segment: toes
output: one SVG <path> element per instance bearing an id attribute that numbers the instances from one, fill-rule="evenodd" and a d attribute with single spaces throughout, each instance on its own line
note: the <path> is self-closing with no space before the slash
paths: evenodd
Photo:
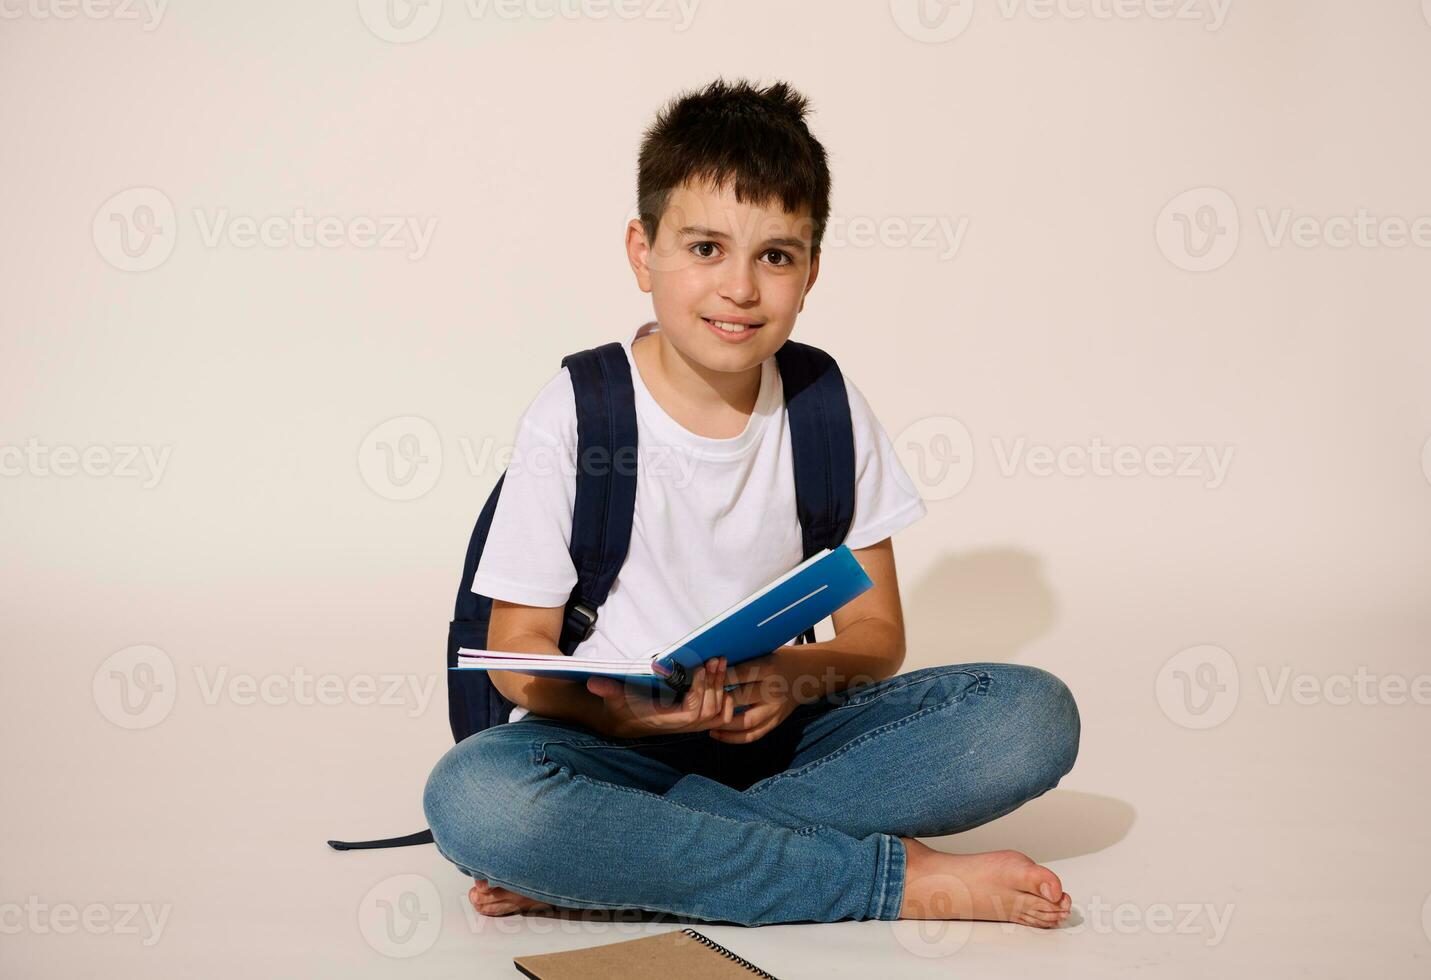
<path id="1" fill-rule="evenodd" d="M 1040 866 L 1036 866 L 1030 870 L 1029 879 L 1026 883 L 1026 890 L 1040 896 L 1049 903 L 1056 905 L 1061 901 L 1064 895 L 1060 879 L 1054 872 L 1047 868 Z"/>

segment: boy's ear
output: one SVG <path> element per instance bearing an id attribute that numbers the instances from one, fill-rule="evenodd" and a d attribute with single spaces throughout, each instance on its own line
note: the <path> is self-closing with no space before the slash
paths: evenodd
<path id="1" fill-rule="evenodd" d="M 812 260 L 811 268 L 805 289 L 801 296 L 800 303 L 797 313 L 802 312 L 806 297 L 814 285 L 818 276 L 820 261 L 820 253 L 816 252 Z"/>
<path id="2" fill-rule="evenodd" d="M 631 266 L 641 291 L 649 293 L 652 289 L 649 258 L 651 246 L 646 237 L 643 224 L 638 216 L 629 222 L 626 231 L 626 248 Z"/>

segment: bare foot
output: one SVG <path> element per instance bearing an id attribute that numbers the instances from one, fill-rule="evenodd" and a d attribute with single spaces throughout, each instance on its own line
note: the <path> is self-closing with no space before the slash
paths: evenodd
<path id="1" fill-rule="evenodd" d="M 469 899 L 478 913 L 489 916 L 503 916 L 526 911 L 555 909 L 550 903 L 535 899 L 501 887 L 492 885 L 484 879 L 474 879 L 475 883 L 469 893 Z"/>
<path id="2" fill-rule="evenodd" d="M 1068 916 L 1072 904 L 1056 874 L 1017 851 L 1007 850 L 968 855 L 947 854 L 930 848 L 914 838 L 901 837 L 906 849 L 906 872 L 904 892 L 899 915 L 901 919 L 959 919 L 1012 922 L 1039 928 L 1053 928 Z"/>

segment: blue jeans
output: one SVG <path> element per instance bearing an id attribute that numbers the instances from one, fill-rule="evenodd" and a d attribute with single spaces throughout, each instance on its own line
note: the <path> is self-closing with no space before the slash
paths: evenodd
<path id="1" fill-rule="evenodd" d="M 480 732 L 455 745 L 438 763 L 426 786 L 424 806 L 438 849 L 464 873 L 558 906 L 594 909 L 638 908 L 690 918 L 747 925 L 897 918 L 904 894 L 905 852 L 900 837 L 941 836 L 967 830 L 1007 813 L 1056 785 L 1075 763 L 1080 731 L 1079 711 L 1066 685 L 1044 669 L 1008 664 L 980 663 L 930 667 L 846 689 L 802 706 L 760 740 L 738 746 L 719 742 L 700 732 L 621 739 L 603 736 L 578 723 L 534 715 Z"/>

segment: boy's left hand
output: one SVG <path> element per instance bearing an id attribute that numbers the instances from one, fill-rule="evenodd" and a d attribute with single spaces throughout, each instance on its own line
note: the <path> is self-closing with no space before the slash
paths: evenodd
<path id="1" fill-rule="evenodd" d="M 733 699 L 737 711 L 729 723 L 709 730 L 710 737 L 728 744 L 743 744 L 758 740 L 784 721 L 798 705 L 793 696 L 790 682 L 780 670 L 772 653 L 726 669 L 727 697 Z"/>

